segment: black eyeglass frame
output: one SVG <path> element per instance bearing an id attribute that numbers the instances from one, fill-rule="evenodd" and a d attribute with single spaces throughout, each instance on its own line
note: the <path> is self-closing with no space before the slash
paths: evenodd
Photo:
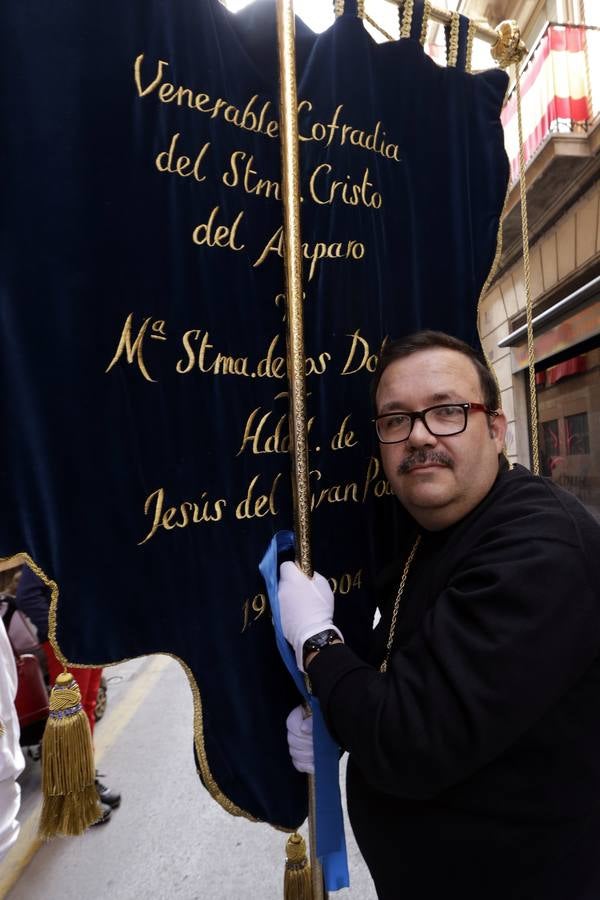
<path id="1" fill-rule="evenodd" d="M 430 434 L 435 437 L 444 437 L 455 436 L 464 432 L 467 428 L 469 411 L 482 411 L 493 417 L 497 417 L 500 413 L 496 410 L 493 410 L 483 404 L 474 402 L 467 402 L 463 403 L 446 403 L 434 405 L 419 411 L 410 412 L 403 410 L 399 410 L 378 415 L 372 420 L 375 425 L 377 436 L 380 443 L 385 444 L 390 444 L 401 443 L 409 439 L 413 429 L 416 420 L 419 419 Z M 432 410 L 443 408 L 452 407 L 462 408 L 464 415 L 464 424 L 459 430 L 451 432 L 445 432 L 439 435 L 429 427 L 425 419 L 426 414 Z M 379 433 L 378 422 L 383 419 L 398 415 L 402 415 L 407 416 L 410 420 L 410 428 L 406 437 L 401 439 L 391 441 L 382 439 Z"/>

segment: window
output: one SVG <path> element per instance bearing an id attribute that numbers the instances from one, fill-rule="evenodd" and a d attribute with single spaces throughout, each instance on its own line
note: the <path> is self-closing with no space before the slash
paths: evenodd
<path id="1" fill-rule="evenodd" d="M 541 473 L 576 495 L 594 516 L 600 521 L 600 345 L 590 349 L 574 348 L 571 356 L 564 354 L 550 365 L 536 373 L 540 469 Z"/>
<path id="2" fill-rule="evenodd" d="M 590 450 L 588 423 L 587 412 L 583 412 L 578 414 L 565 417 L 565 438 L 566 454 L 569 456 L 589 454 Z"/>
<path id="3" fill-rule="evenodd" d="M 559 431 L 558 418 L 541 423 L 540 465 L 542 470 L 541 474 L 551 476 L 554 461 L 559 455 Z"/>

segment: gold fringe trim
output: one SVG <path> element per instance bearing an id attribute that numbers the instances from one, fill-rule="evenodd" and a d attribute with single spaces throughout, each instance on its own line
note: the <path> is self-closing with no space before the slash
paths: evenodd
<path id="1" fill-rule="evenodd" d="M 50 712 L 44 733 L 42 747 L 42 783 L 43 803 L 39 829 L 40 837 L 48 839 L 58 835 L 79 835 L 100 818 L 102 812 L 95 784 L 95 770 L 93 748 L 88 718 L 81 705 L 81 695 L 77 681 L 66 671 L 58 676 L 50 696 Z"/>
<path id="2" fill-rule="evenodd" d="M 357 0 L 357 14 L 358 18 L 364 19 L 365 17 L 365 0 Z"/>
<path id="3" fill-rule="evenodd" d="M 39 837 L 44 840 L 49 840 L 59 835 L 68 836 L 78 836 L 85 832 L 87 828 L 101 817 L 101 811 L 99 807 L 98 794 L 94 783 L 79 794 L 70 794 L 65 797 L 50 797 L 44 800 L 39 826 Z"/>
<path id="4" fill-rule="evenodd" d="M 337 18 L 343 15 L 345 6 L 345 0 L 335 0 L 334 7 L 334 11 L 336 19 Z"/>

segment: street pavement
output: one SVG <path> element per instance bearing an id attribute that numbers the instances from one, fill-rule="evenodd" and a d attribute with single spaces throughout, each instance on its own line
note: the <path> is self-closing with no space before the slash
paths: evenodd
<path id="1" fill-rule="evenodd" d="M 123 663 L 105 670 L 108 681 L 108 709 L 96 729 L 96 761 L 107 785 L 119 789 L 124 799 L 107 824 L 90 829 L 81 838 L 64 838 L 40 845 L 34 837 L 39 807 L 39 763 L 29 760 L 23 778 L 22 828 L 19 842 L 0 866 L 0 898 L 11 900 L 181 900 L 281 900 L 286 835 L 266 825 L 230 816 L 202 788 L 195 770 L 192 749 L 192 697 L 186 677 L 176 660 L 160 655 Z M 329 900 L 377 900 L 374 887 L 353 839 L 346 816 L 346 825 L 351 887 L 331 894 Z"/>

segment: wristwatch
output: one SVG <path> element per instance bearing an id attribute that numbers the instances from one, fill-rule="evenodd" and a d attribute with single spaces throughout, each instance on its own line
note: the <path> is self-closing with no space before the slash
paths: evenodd
<path id="1" fill-rule="evenodd" d="M 337 641 L 342 642 L 338 632 L 332 629 L 327 629 L 312 636 L 305 641 L 302 654 L 303 664 L 305 666 L 307 656 L 311 653 L 318 652 L 324 647 Z"/>

